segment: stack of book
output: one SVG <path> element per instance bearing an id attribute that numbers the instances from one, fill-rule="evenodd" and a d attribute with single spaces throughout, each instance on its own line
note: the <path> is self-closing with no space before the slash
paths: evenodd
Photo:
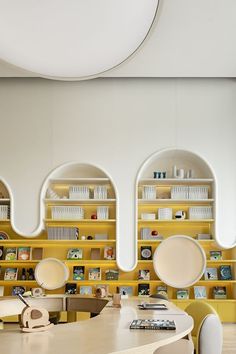
<path id="1" fill-rule="evenodd" d="M 188 186 L 175 186 L 171 187 L 171 199 L 182 200 L 188 199 Z"/>
<path id="2" fill-rule="evenodd" d="M 5 220 L 9 218 L 9 206 L 7 205 L 0 205 L 0 220 Z"/>
<path id="3" fill-rule="evenodd" d="M 107 186 L 105 186 L 97 185 L 99 186 L 95 186 L 94 189 L 94 199 L 107 199 Z"/>
<path id="4" fill-rule="evenodd" d="M 97 209 L 97 219 L 104 220 L 109 219 L 109 207 L 107 206 L 98 206 Z"/>
<path id="5" fill-rule="evenodd" d="M 149 185 L 145 185 L 143 186 L 142 195 L 142 199 L 144 199 L 151 200 L 156 199 L 156 186 Z"/>
<path id="6" fill-rule="evenodd" d="M 52 227 L 48 226 L 47 229 L 48 240 L 77 240 L 78 238 L 79 233 L 79 229 L 75 227 Z"/>
<path id="7" fill-rule="evenodd" d="M 212 211 L 212 207 L 210 206 L 194 206 L 189 208 L 189 219 L 193 220 L 196 219 L 200 219 L 198 220 L 205 219 L 212 219 L 212 215 L 213 215 Z"/>
<path id="8" fill-rule="evenodd" d="M 79 220 L 84 219 L 84 208 L 83 208 L 79 206 L 53 206 L 52 209 L 52 219 L 57 220 Z"/>
<path id="9" fill-rule="evenodd" d="M 161 220 L 171 220 L 172 218 L 172 208 L 158 208 L 158 219 Z"/>
<path id="10" fill-rule="evenodd" d="M 88 186 L 84 186 L 72 185 L 69 188 L 69 199 L 89 199 L 90 197 L 90 191 Z"/>

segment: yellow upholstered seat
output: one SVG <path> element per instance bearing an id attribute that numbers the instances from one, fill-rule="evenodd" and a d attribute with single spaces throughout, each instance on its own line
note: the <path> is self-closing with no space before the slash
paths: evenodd
<path id="1" fill-rule="evenodd" d="M 206 318 L 210 315 L 214 315 L 218 317 L 218 315 L 214 308 L 208 304 L 204 302 L 200 301 L 193 301 L 185 310 L 194 320 L 194 327 L 191 334 L 195 349 L 196 353 L 197 354 L 201 354 L 200 351 L 199 345 L 201 328 Z"/>

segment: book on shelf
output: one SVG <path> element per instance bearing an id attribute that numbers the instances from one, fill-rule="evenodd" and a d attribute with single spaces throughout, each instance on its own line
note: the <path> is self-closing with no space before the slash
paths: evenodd
<path id="1" fill-rule="evenodd" d="M 32 248 L 31 254 L 32 260 L 42 260 L 43 256 L 43 248 L 39 247 L 35 248 Z"/>
<path id="2" fill-rule="evenodd" d="M 186 289 L 180 289 L 176 291 L 176 297 L 178 300 L 189 299 L 189 291 Z"/>
<path id="3" fill-rule="evenodd" d="M 79 291 L 80 294 L 83 295 L 92 295 L 92 287 L 90 286 L 80 286 Z"/>
<path id="4" fill-rule="evenodd" d="M 207 297 L 206 291 L 206 287 L 204 286 L 194 286 L 194 295 L 195 299 L 206 299 Z"/>
<path id="5" fill-rule="evenodd" d="M 67 255 L 67 260 L 81 260 L 83 257 L 83 249 L 79 248 L 72 248 L 68 250 Z"/>
<path id="6" fill-rule="evenodd" d="M 6 248 L 5 253 L 5 260 L 8 261 L 13 261 L 17 260 L 17 249 L 16 247 L 12 247 L 10 248 Z"/>
<path id="7" fill-rule="evenodd" d="M 89 268 L 89 270 L 88 274 L 89 280 L 101 280 L 101 271 L 100 267 L 95 267 L 93 268 Z"/>
<path id="8" fill-rule="evenodd" d="M 85 267 L 83 266 L 74 266 L 73 269 L 73 280 L 78 280 L 80 281 L 85 279 Z"/>
<path id="9" fill-rule="evenodd" d="M 18 260 L 27 261 L 25 260 L 30 260 L 31 258 L 31 247 L 18 247 Z"/>
<path id="10" fill-rule="evenodd" d="M 101 258 L 101 252 L 100 248 L 91 248 L 90 255 L 91 260 L 100 260 Z"/>
<path id="11" fill-rule="evenodd" d="M 26 287 L 22 286 L 13 286 L 12 289 L 12 296 L 17 296 L 19 294 L 23 295 L 26 291 Z"/>
<path id="12" fill-rule="evenodd" d="M 222 251 L 213 251 L 213 250 L 209 252 L 210 254 L 210 260 L 222 260 Z"/>
<path id="13" fill-rule="evenodd" d="M 3 296 L 4 296 L 4 286 L 0 286 L 0 297 Z"/>
<path id="14" fill-rule="evenodd" d="M 70 186 L 69 187 L 69 199 L 78 199 L 76 200 L 85 199 L 89 199 L 90 197 L 90 188 L 88 186 L 84 185 L 79 186 L 77 185 L 72 185 Z"/>
<path id="15" fill-rule="evenodd" d="M 94 239 L 97 240 L 107 240 L 108 239 L 108 235 L 106 234 L 95 234 Z"/>
<path id="16" fill-rule="evenodd" d="M 0 260 L 4 259 L 3 258 L 4 247 L 2 246 L 0 246 Z"/>
<path id="17" fill-rule="evenodd" d="M 119 278 L 119 270 L 111 269 L 110 270 L 106 270 L 105 272 L 105 276 L 106 280 L 118 280 Z"/>
<path id="18" fill-rule="evenodd" d="M 139 269 L 138 274 L 138 280 L 150 280 L 150 270 L 144 269 Z"/>
<path id="19" fill-rule="evenodd" d="M 167 286 L 163 285 L 159 286 L 157 286 L 157 294 L 159 294 L 165 296 L 167 299 L 168 297 L 168 293 Z"/>
<path id="20" fill-rule="evenodd" d="M 100 185 L 98 185 L 94 187 L 94 199 L 98 199 L 102 200 L 103 199 L 107 199 L 108 197 L 108 187 L 106 186 Z"/>
<path id="21" fill-rule="evenodd" d="M 51 216 L 52 220 L 80 220 L 84 219 L 84 208 L 80 206 L 65 206 L 62 205 L 58 206 L 52 206 L 51 209 Z"/>
<path id="22" fill-rule="evenodd" d="M 141 256 L 141 260 L 152 260 L 152 246 L 141 246 L 141 251 L 140 249 Z"/>
<path id="23" fill-rule="evenodd" d="M 138 295 L 141 296 L 150 296 L 150 286 L 147 282 L 147 284 L 141 283 L 143 284 L 138 284 Z"/>
<path id="24" fill-rule="evenodd" d="M 156 214 L 154 213 L 141 213 L 141 220 L 152 220 L 152 221 L 156 219 Z"/>
<path id="25" fill-rule="evenodd" d="M 212 235 L 210 234 L 197 234 L 196 238 L 199 240 L 208 240 L 212 239 Z"/>
<path id="26" fill-rule="evenodd" d="M 109 246 L 105 246 L 104 249 L 104 259 L 109 260 L 115 260 L 115 251 L 114 247 Z"/>
<path id="27" fill-rule="evenodd" d="M 211 267 L 213 268 L 206 268 L 205 271 L 204 276 L 206 281 L 207 280 L 218 280 L 218 275 L 217 268 Z"/>
<path id="28" fill-rule="evenodd" d="M 216 299 L 226 299 L 227 297 L 226 287 L 222 286 L 215 286 L 217 287 L 213 287 L 213 298 Z"/>
<path id="29" fill-rule="evenodd" d="M 65 293 L 68 294 L 76 294 L 77 292 L 77 285 L 74 283 L 66 283 L 65 288 Z"/>
<path id="30" fill-rule="evenodd" d="M 4 276 L 4 280 L 10 281 L 17 280 L 18 269 L 16 268 L 6 268 Z"/>
<path id="31" fill-rule="evenodd" d="M 219 279 L 222 280 L 232 280 L 232 276 L 231 267 L 230 265 L 221 265 L 219 268 Z"/>
<path id="32" fill-rule="evenodd" d="M 109 206 L 98 206 L 97 209 L 97 219 L 100 220 L 105 220 L 109 219 Z"/>
<path id="33" fill-rule="evenodd" d="M 121 298 L 127 298 L 133 296 L 133 287 L 131 286 L 119 285 L 121 286 L 117 287 L 117 291 L 120 295 L 121 293 Z"/>

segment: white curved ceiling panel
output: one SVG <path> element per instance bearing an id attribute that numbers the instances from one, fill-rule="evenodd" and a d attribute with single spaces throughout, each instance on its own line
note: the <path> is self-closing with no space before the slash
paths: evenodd
<path id="1" fill-rule="evenodd" d="M 92 76 L 108 70 L 124 61 L 138 48 L 148 34 L 154 20 L 158 6 L 159 0 L 37 0 L 0 0 L 0 59 L 43 76 L 67 78 L 75 78 Z"/>

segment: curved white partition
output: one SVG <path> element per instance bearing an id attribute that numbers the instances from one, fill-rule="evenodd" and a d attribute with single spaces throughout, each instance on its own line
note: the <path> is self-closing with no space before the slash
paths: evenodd
<path id="1" fill-rule="evenodd" d="M 21 68 L 45 77 L 68 79 L 88 78 L 108 70 L 120 64 L 133 54 L 146 38 L 153 24 L 158 8 L 159 0 L 86 0 L 42 0 L 38 2 L 26 0 L 10 0 L 1 2 L 0 23 L 0 58 L 5 61 Z"/>

